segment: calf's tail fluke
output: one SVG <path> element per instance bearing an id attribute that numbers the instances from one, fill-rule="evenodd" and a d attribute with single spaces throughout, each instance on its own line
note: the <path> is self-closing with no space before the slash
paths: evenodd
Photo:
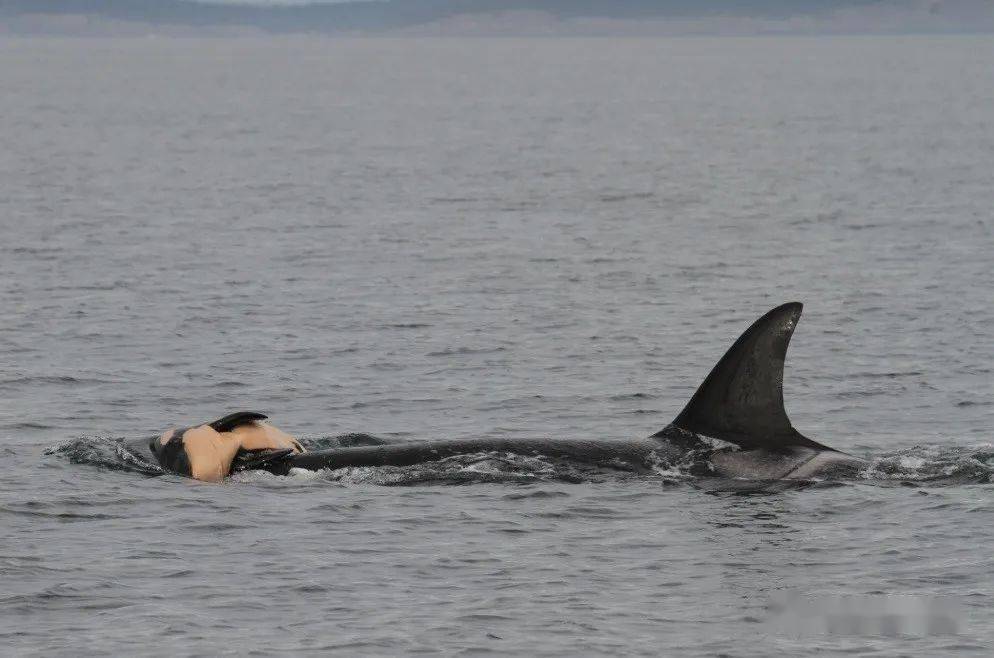
<path id="1" fill-rule="evenodd" d="M 738 339 L 714 367 L 683 410 L 669 426 L 654 436 L 663 436 L 673 427 L 696 434 L 716 438 L 747 448 L 773 449 L 802 446 L 826 450 L 830 448 L 804 437 L 791 424 L 783 404 L 783 372 L 787 348 L 803 308 L 800 302 L 792 302 L 774 308 L 751 325 Z"/>

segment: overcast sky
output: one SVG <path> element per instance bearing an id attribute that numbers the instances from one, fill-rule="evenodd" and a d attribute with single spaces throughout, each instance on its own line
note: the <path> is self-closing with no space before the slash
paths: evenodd
<path id="1" fill-rule="evenodd" d="M 327 4 L 356 1 L 358 0 L 194 0 L 192 1 L 213 4 L 219 4 L 268 6 L 279 5 L 284 6 L 314 4 Z"/>

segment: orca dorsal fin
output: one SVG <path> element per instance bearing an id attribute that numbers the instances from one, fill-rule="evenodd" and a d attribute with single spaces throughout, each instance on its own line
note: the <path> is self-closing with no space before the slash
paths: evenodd
<path id="1" fill-rule="evenodd" d="M 832 449 L 802 436 L 791 424 L 783 404 L 783 372 L 787 348 L 803 307 L 800 302 L 791 302 L 773 309 L 756 321 L 744 332 L 715 366 L 683 410 L 670 425 L 689 432 L 715 438 L 747 448 L 783 449 L 792 446 L 804 446 L 824 450 Z M 661 436 L 668 430 L 664 429 L 656 436 Z"/>
<path id="2" fill-rule="evenodd" d="M 268 419 L 266 415 L 257 412 L 245 411 L 240 411 L 225 416 L 210 423 L 209 426 L 217 432 L 228 432 L 240 426 L 245 425 L 258 420 L 263 420 Z"/>

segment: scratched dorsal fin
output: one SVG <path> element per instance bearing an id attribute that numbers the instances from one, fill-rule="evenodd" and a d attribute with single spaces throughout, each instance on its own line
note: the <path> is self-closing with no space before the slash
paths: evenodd
<path id="1" fill-rule="evenodd" d="M 210 427 L 218 432 L 228 432 L 240 426 L 248 424 L 255 421 L 267 419 L 266 415 L 257 412 L 245 411 L 240 411 L 225 416 L 210 423 Z"/>
<path id="2" fill-rule="evenodd" d="M 783 371 L 788 344 L 803 308 L 801 303 L 795 302 L 782 305 L 768 312 L 745 331 L 716 365 L 672 425 L 686 431 L 723 440 L 747 448 L 783 449 L 792 446 L 805 446 L 825 450 L 832 449 L 802 436 L 791 424 L 783 405 Z"/>

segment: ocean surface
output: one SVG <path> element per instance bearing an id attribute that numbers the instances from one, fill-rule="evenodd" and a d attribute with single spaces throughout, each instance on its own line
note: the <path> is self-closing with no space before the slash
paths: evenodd
<path id="1" fill-rule="evenodd" d="M 991 655 L 994 626 L 994 39 L 983 37 L 881 38 L 361 40 L 280 39 L 0 40 L 0 654 L 21 656 L 326 653 L 550 656 Z M 737 335 L 765 310 L 791 299 L 806 303 L 786 365 L 785 400 L 794 423 L 805 435 L 870 460 L 855 482 L 727 488 L 673 468 L 646 475 L 578 470 L 500 454 L 480 454 L 417 467 L 238 476 L 218 486 L 162 474 L 125 444 L 241 409 L 259 410 L 315 448 L 359 432 L 394 440 L 470 437 L 632 438 L 653 433 L 671 421 Z"/>

